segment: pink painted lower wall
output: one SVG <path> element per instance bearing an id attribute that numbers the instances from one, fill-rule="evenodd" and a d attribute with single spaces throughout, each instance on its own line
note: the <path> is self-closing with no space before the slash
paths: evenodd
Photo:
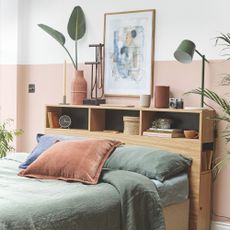
<path id="1" fill-rule="evenodd" d="M 13 124 L 12 122 L 11 128 L 14 129 L 19 128 L 22 124 L 22 114 L 23 110 L 22 109 L 21 110 L 23 101 L 22 96 L 22 91 L 21 89 L 23 85 L 23 80 L 22 75 L 21 73 L 22 69 L 20 66 L 14 65 L 0 65 L 0 122 L 4 121 L 9 118 L 13 119 Z M 13 145 L 19 149 L 22 144 L 21 137 L 18 137 Z"/>
<path id="2" fill-rule="evenodd" d="M 63 64 L 50 65 L 46 65 L 30 65 L 8 66 L 0 66 L 1 100 L 2 112 L 13 109 L 12 116 L 17 122 L 17 127 L 23 128 L 24 133 L 17 145 L 17 150 L 29 152 L 35 147 L 36 143 L 35 137 L 37 133 L 44 131 L 45 123 L 45 104 L 57 104 L 62 101 L 63 91 Z M 195 61 L 188 65 L 182 64 L 175 61 L 156 61 L 154 64 L 154 76 L 153 85 L 166 85 L 170 86 L 170 92 L 172 97 L 180 97 L 184 99 L 185 106 L 200 106 L 200 97 L 195 95 L 182 95 L 188 91 L 194 89 L 200 86 L 201 72 L 201 61 Z M 229 208 L 230 198 L 229 194 L 230 188 L 230 181 L 229 179 L 230 169 L 229 165 L 222 170 L 220 175 L 213 184 L 213 212 L 219 215 L 230 216 L 230 206 Z M 229 87 L 222 87 L 218 86 L 220 79 L 220 74 L 225 73 L 230 73 L 230 67 L 227 62 L 219 61 L 211 61 L 209 65 L 206 65 L 206 75 L 205 84 L 207 88 L 212 89 L 221 94 L 229 93 Z M 139 98 L 118 97 L 106 97 L 107 103 L 130 104 L 139 105 Z M 67 67 L 67 100 L 70 101 L 70 83 L 73 78 L 74 72 L 70 63 Z M 225 148 L 224 144 L 219 136 L 217 140 L 217 153 L 223 152 Z M 90 68 L 81 66 L 84 70 L 85 77 L 90 85 Z M 28 93 L 28 84 L 35 84 L 35 93 Z M 212 219 L 221 220 L 225 220 L 214 215 Z M 11 80 L 13 81 L 13 89 L 9 88 Z M 223 129 L 223 124 L 219 124 L 219 129 Z M 153 97 L 150 105 L 154 105 Z M 216 110 L 220 112 L 216 106 Z"/>

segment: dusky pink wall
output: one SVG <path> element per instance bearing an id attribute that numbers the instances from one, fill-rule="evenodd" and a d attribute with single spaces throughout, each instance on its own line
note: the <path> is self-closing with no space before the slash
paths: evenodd
<path id="1" fill-rule="evenodd" d="M 13 119 L 13 123 L 12 123 L 10 128 L 14 129 L 18 128 L 22 126 L 22 114 L 23 112 L 22 107 L 23 103 L 22 92 L 23 81 L 21 73 L 22 69 L 20 66 L 16 65 L 0 65 L 0 82 L 1 86 L 0 95 L 0 121 L 4 121 L 9 118 Z M 18 137 L 15 141 L 14 146 L 20 149 L 22 143 L 21 141 L 21 137 Z"/>
<path id="2" fill-rule="evenodd" d="M 17 151 L 23 151 L 30 152 L 36 144 L 35 138 L 37 133 L 44 132 L 45 122 L 45 104 L 57 104 L 62 101 L 63 89 L 63 64 L 47 64 L 45 65 L 14 65 L 0 66 L 1 76 L 2 76 L 1 83 L 5 85 L 4 90 L 0 94 L 5 106 L 12 109 L 11 115 L 16 119 L 16 127 L 23 128 L 24 133 L 17 142 Z M 200 97 L 195 95 L 182 95 L 188 91 L 194 89 L 200 86 L 201 70 L 201 61 L 193 61 L 190 65 L 181 64 L 175 61 L 156 61 L 154 64 L 154 85 L 170 85 L 171 96 L 184 98 L 185 106 L 200 106 Z M 230 167 L 225 167 L 218 178 L 213 184 L 213 208 L 214 212 L 220 215 L 230 216 L 230 210 L 226 204 L 230 203 L 229 191 L 230 183 L 228 176 L 230 172 Z M 230 67 L 227 62 L 213 60 L 206 67 L 206 73 L 205 84 L 209 89 L 213 89 L 222 95 L 229 92 L 229 87 L 222 87 L 218 86 L 221 73 L 230 73 Z M 118 97 L 106 97 L 107 103 L 130 104 L 138 105 L 139 101 L 138 98 Z M 74 72 L 71 63 L 67 67 L 67 100 L 70 101 L 70 83 L 74 76 Z M 220 136 L 217 140 L 217 153 L 223 152 L 225 148 Z M 82 65 L 89 87 L 90 71 L 88 67 Z M 36 88 L 34 93 L 28 93 L 28 83 L 34 83 Z M 223 129 L 224 125 L 219 123 L 219 129 Z M 154 105 L 154 98 L 152 98 L 151 106 Z M 13 83 L 16 78 L 17 84 Z M 213 218 L 214 219 L 221 220 L 221 218 Z M 220 112 L 218 108 L 214 108 Z M 16 103 L 14 101 L 16 96 Z"/>

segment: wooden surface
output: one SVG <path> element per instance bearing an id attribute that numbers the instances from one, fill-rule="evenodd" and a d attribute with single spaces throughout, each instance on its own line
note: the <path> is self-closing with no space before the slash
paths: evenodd
<path id="1" fill-rule="evenodd" d="M 210 222 L 205 221 L 206 219 L 210 219 L 211 217 L 211 193 L 209 192 L 211 189 L 211 175 L 210 171 L 206 171 L 206 172 L 201 173 L 200 184 L 203 186 L 200 186 L 200 210 L 199 219 L 198 223 L 199 223 L 198 229 L 210 229 Z"/>
<path id="2" fill-rule="evenodd" d="M 214 112 L 210 110 L 199 110 L 167 109 L 145 108 L 132 107 L 88 106 L 51 106 L 46 106 L 46 113 L 49 111 L 57 111 L 61 114 L 66 109 L 88 108 L 88 129 L 81 130 L 77 129 L 52 129 L 47 127 L 47 121 L 45 132 L 48 134 L 56 134 L 73 135 L 97 138 L 107 138 L 119 140 L 128 144 L 140 145 L 159 148 L 172 152 L 183 154 L 193 159 L 192 167 L 189 173 L 190 193 L 190 200 L 189 229 L 192 230 L 209 230 L 210 226 L 210 208 L 211 186 L 211 170 L 202 171 L 202 154 L 203 150 L 202 147 L 204 143 L 210 143 L 214 142 L 213 129 L 214 122 L 209 118 L 214 115 Z M 187 114 L 197 114 L 199 117 L 197 126 L 199 129 L 199 139 L 173 138 L 165 138 L 142 136 L 143 131 L 144 131 L 151 126 L 152 121 L 159 112 L 167 115 L 174 114 Z M 139 135 L 126 135 L 121 132 L 117 133 L 117 130 L 106 132 L 101 132 L 106 128 L 104 123 L 115 122 L 112 120 L 107 121 L 106 110 L 121 111 L 122 116 L 125 112 L 130 113 L 132 110 L 140 114 L 140 130 Z"/>
<path id="3" fill-rule="evenodd" d="M 165 219 L 166 229 L 169 230 L 188 230 L 189 224 L 189 200 L 185 200 L 185 201 L 178 204 L 174 204 L 166 207 L 163 209 Z"/>

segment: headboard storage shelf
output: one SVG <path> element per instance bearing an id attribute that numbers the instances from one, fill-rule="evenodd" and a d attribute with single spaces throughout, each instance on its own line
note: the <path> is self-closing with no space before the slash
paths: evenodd
<path id="1" fill-rule="evenodd" d="M 210 213 L 211 191 L 211 163 L 213 154 L 214 132 L 214 121 L 211 119 L 214 115 L 214 111 L 203 109 L 198 110 L 178 109 L 163 109 L 149 108 L 108 106 L 68 105 L 46 105 L 46 115 L 45 132 L 48 134 L 58 134 L 73 135 L 100 138 L 107 138 L 116 139 L 128 144 L 143 145 L 153 147 L 183 154 L 192 158 L 193 162 L 189 176 L 190 178 L 190 230 L 206 230 L 210 229 Z M 152 126 L 152 121 L 159 118 L 167 118 L 173 121 L 171 129 L 190 129 L 198 131 L 198 139 L 177 138 L 144 136 L 143 133 Z M 51 128 L 49 122 L 48 113 L 53 112 L 58 118 L 62 115 L 67 115 L 71 117 L 72 123 L 68 129 L 62 129 L 57 127 Z M 123 133 L 124 127 L 123 116 L 139 117 L 140 121 L 139 126 L 139 135 L 128 135 Z"/>
<path id="2" fill-rule="evenodd" d="M 46 109 L 46 126 L 47 128 L 51 128 L 50 126 L 50 122 L 48 114 L 50 112 L 57 116 L 58 120 L 58 127 L 55 128 L 58 128 L 59 126 L 59 120 L 60 116 L 64 115 L 68 115 L 71 119 L 71 128 L 74 129 L 79 129 L 88 130 L 89 128 L 88 115 L 89 111 L 87 107 L 83 107 L 79 108 L 78 107 L 60 106 L 47 106 Z"/>

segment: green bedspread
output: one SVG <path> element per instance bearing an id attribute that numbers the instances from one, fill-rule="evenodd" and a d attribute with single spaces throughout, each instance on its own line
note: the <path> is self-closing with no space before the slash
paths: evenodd
<path id="1" fill-rule="evenodd" d="M 17 176 L 19 163 L 25 159 L 25 154 L 18 153 L 10 156 L 5 159 L 0 159 L 0 230 L 18 230 L 43 229 L 47 230 L 51 229 L 60 230 L 135 230 L 161 230 L 165 229 L 162 210 L 155 185 L 147 178 L 141 175 L 134 173 L 120 170 L 114 171 L 103 171 L 99 184 L 95 185 L 85 185 L 81 183 L 69 183 L 57 180 L 42 180 L 26 178 Z"/>

